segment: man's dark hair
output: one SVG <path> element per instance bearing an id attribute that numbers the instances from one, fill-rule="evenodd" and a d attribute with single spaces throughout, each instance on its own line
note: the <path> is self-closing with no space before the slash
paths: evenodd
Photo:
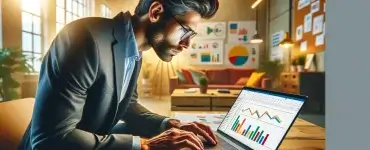
<path id="1" fill-rule="evenodd" d="M 188 11 L 192 10 L 198 12 L 202 17 L 203 18 L 207 19 L 213 17 L 217 11 L 219 6 L 219 4 L 218 0 L 140 0 L 135 10 L 135 14 L 138 16 L 142 16 L 148 13 L 150 5 L 155 1 L 157 1 L 164 5 L 165 11 L 165 13 L 167 16 L 169 12 L 166 12 L 167 11 L 169 10 L 172 14 L 173 15 L 182 15 Z"/>

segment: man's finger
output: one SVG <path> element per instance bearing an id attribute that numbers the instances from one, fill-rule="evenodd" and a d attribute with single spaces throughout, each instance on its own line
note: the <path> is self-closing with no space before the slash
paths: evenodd
<path id="1" fill-rule="evenodd" d="M 162 136 L 154 138 L 148 140 L 149 143 L 157 143 L 170 138 L 168 137 L 170 136 Z"/>
<path id="2" fill-rule="evenodd" d="M 179 129 L 179 130 L 181 133 L 182 134 L 189 134 L 197 140 L 198 140 L 201 145 L 203 146 L 203 144 L 202 140 L 198 137 L 192 132 L 190 132 L 186 130 Z M 189 124 L 188 126 L 190 126 Z"/>
<path id="3" fill-rule="evenodd" d="M 180 131 L 181 133 L 190 134 L 195 138 L 201 143 L 203 144 L 201 140 L 202 139 L 200 139 L 194 134 L 195 133 L 191 131 L 191 133 L 188 128 L 190 128 L 190 125 L 186 125 L 186 129 L 184 130 L 180 129 Z"/>
<path id="4" fill-rule="evenodd" d="M 177 136 L 181 134 L 180 130 L 169 130 L 167 131 L 165 132 L 167 133 L 163 133 L 155 137 L 150 139 L 149 141 L 153 143 L 159 142 L 165 139 L 167 139 L 171 137 Z"/>
<path id="5" fill-rule="evenodd" d="M 203 147 L 203 143 L 202 145 L 201 141 L 197 140 L 197 138 L 192 136 L 191 134 L 187 133 L 184 134 L 176 137 L 175 136 L 175 141 L 179 141 L 188 140 L 193 143 L 195 144 L 199 147 Z"/>
<path id="6" fill-rule="evenodd" d="M 176 145 L 175 149 L 190 148 L 192 150 L 204 150 L 202 147 L 198 147 L 197 145 L 193 143 L 188 140 L 181 140 L 183 141 L 175 142 L 175 147 Z"/>
<path id="7" fill-rule="evenodd" d="M 199 141 L 200 144 L 201 142 L 202 148 L 204 146 L 202 141 L 197 135 L 192 132 L 187 131 L 188 133 Z"/>
<path id="8" fill-rule="evenodd" d="M 213 139 L 207 132 L 200 128 L 194 123 L 191 123 L 191 128 L 192 126 L 193 130 L 195 130 L 194 132 L 204 137 L 207 141 L 212 143 L 215 144 L 216 144 L 216 141 L 214 140 Z"/>
<path id="9" fill-rule="evenodd" d="M 199 126 L 197 127 L 199 127 L 206 131 L 214 140 L 215 141 L 217 142 L 217 139 L 214 133 L 210 127 L 209 126 L 199 122 L 193 122 Z"/>

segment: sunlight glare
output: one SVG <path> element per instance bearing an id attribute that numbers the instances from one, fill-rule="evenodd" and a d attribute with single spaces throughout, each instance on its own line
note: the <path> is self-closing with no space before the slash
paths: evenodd
<path id="1" fill-rule="evenodd" d="M 28 12 L 38 15 L 40 15 L 41 7 L 41 0 L 22 0 L 22 10 Z"/>

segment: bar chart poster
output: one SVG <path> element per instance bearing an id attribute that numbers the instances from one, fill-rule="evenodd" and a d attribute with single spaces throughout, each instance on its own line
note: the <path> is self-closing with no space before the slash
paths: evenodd
<path id="1" fill-rule="evenodd" d="M 193 65 L 218 65 L 223 64 L 223 59 L 224 55 L 223 54 L 224 46 L 224 42 L 221 40 L 200 40 L 200 39 L 195 41 L 195 40 L 190 43 L 189 51 L 188 52 L 190 60 L 189 62 Z"/>

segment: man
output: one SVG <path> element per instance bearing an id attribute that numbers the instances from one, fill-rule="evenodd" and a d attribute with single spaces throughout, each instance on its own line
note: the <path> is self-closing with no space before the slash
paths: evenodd
<path id="1" fill-rule="evenodd" d="M 189 46 L 189 40 L 196 34 L 194 30 L 202 18 L 207 19 L 212 17 L 218 10 L 218 0 L 140 0 L 133 16 L 128 12 L 119 14 L 112 19 L 94 17 L 77 20 L 65 26 L 52 42 L 50 49 L 44 58 L 41 68 L 40 77 L 32 119 L 20 145 L 20 149 L 35 150 L 77 150 L 100 149 L 112 150 L 119 149 L 125 150 L 140 149 L 160 150 L 188 148 L 198 150 L 203 149 L 203 144 L 198 135 L 202 137 L 212 144 L 217 144 L 216 139 L 209 126 L 197 122 L 183 123 L 177 120 L 155 114 L 146 109 L 137 102 L 137 80 L 141 64 L 141 56 L 142 52 L 153 48 L 159 58 L 164 61 L 169 62 L 177 54 Z M 121 119 L 125 123 L 118 123 Z"/>

